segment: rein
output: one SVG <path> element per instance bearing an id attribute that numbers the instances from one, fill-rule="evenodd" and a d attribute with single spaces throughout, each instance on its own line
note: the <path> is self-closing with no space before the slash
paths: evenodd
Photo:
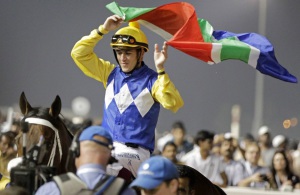
<path id="1" fill-rule="evenodd" d="M 32 124 L 42 125 L 46 126 L 50 128 L 55 132 L 54 143 L 52 147 L 51 154 L 49 158 L 48 164 L 46 165 L 51 166 L 53 166 L 54 156 L 55 158 L 56 145 L 58 145 L 60 157 L 60 161 L 61 161 L 62 155 L 62 147 L 61 145 L 59 133 L 57 128 L 56 128 L 48 121 L 44 119 L 38 118 L 34 118 L 30 117 L 25 119 L 25 122 L 29 122 L 27 123 Z"/>

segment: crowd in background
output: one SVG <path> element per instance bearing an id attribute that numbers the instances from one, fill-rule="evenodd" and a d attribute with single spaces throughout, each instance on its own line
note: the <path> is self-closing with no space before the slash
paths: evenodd
<path id="1" fill-rule="evenodd" d="M 300 189 L 300 144 L 289 143 L 288 137 L 281 135 L 272 136 L 272 131 L 266 126 L 262 126 L 258 131 L 258 136 L 256 139 L 252 134 L 247 134 L 240 139 L 234 138 L 230 132 L 217 134 L 210 130 L 199 130 L 193 137 L 193 141 L 189 140 L 183 123 L 179 121 L 174 123 L 170 132 L 157 140 L 157 154 L 160 154 L 170 159 L 175 163 L 180 163 L 188 165 L 194 168 L 211 180 L 212 182 L 221 187 L 231 186 L 235 186 L 273 189 L 284 190 Z"/>
<path id="2" fill-rule="evenodd" d="M 195 135 L 187 133 L 184 123 L 176 120 L 169 130 L 156 137 L 156 147 L 151 156 L 161 155 L 169 159 L 174 163 L 178 165 L 186 165 L 195 169 L 205 176 L 214 184 L 220 187 L 235 186 L 270 189 L 290 191 L 294 189 L 300 189 L 300 143 L 289 143 L 289 138 L 282 135 L 272 135 L 272 130 L 265 126 L 261 127 L 258 131 L 258 136 L 255 137 L 249 133 L 238 139 L 233 136 L 230 132 L 226 133 L 217 133 L 217 130 L 214 131 L 205 129 L 199 130 Z M 9 178 L 9 174 L 6 168 L 8 162 L 17 155 L 14 140 L 21 128 L 20 123 L 21 117 L 17 114 L 10 126 L 9 130 L 2 131 L 6 122 L 6 116 L 1 115 L 0 120 L 1 124 L 0 147 L 0 171 L 2 179 Z M 69 129 L 73 131 L 80 128 L 84 128 L 96 123 L 92 119 L 83 120 L 79 123 L 75 123 L 70 119 L 65 118 L 65 122 Z"/>

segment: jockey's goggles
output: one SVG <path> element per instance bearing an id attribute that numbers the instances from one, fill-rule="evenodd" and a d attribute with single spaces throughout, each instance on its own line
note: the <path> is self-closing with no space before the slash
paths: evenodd
<path id="1" fill-rule="evenodd" d="M 112 38 L 111 43 L 113 44 L 120 44 L 118 43 L 123 44 L 121 43 L 131 45 L 142 46 L 148 48 L 148 44 L 140 42 L 137 42 L 135 38 L 133 36 L 127 35 L 114 35 Z M 118 45 L 114 45 L 116 46 Z"/>

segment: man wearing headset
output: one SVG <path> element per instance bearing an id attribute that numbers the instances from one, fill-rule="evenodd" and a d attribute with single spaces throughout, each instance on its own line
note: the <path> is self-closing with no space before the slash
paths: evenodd
<path id="1" fill-rule="evenodd" d="M 121 26 L 123 18 L 117 15 L 112 15 L 106 19 L 104 23 L 76 43 L 72 50 L 71 55 L 76 64 L 86 75 L 103 83 L 106 89 L 104 106 L 103 111 L 103 121 L 102 125 L 109 130 L 114 142 L 115 151 L 114 155 L 121 165 L 131 171 L 134 177 L 136 177 L 138 168 L 141 163 L 149 158 L 154 149 L 155 141 L 155 128 L 157 123 L 161 104 L 165 108 L 175 112 L 184 105 L 183 101 L 179 93 L 170 79 L 164 68 L 164 64 L 167 58 L 167 46 L 165 41 L 161 51 L 156 43 L 154 49 L 154 60 L 156 71 L 152 70 L 144 63 L 143 59 L 144 53 L 149 50 L 147 38 L 140 28 L 138 22 L 130 22 L 129 26 L 119 29 L 113 36 L 111 40 L 111 44 L 118 66 L 97 56 L 94 52 L 94 48 L 99 41 L 110 31 L 115 30 Z"/>
<path id="2" fill-rule="evenodd" d="M 80 134 L 76 134 L 73 140 L 71 147 L 72 152 L 75 159 L 75 163 L 77 170 L 76 175 L 70 172 L 69 173 L 53 177 L 53 181 L 44 184 L 37 190 L 36 195 L 46 195 L 54 194 L 52 195 L 67 194 L 101 194 L 105 192 L 107 194 L 118 194 L 135 195 L 136 193 L 134 189 L 127 188 L 125 181 L 123 179 L 106 175 L 106 167 L 111 157 L 111 152 L 113 148 L 112 143 L 112 139 L 109 132 L 101 126 L 90 126 L 82 131 Z"/>

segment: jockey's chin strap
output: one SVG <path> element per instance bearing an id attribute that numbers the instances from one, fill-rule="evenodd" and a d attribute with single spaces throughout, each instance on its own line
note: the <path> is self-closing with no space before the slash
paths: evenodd
<path id="1" fill-rule="evenodd" d="M 54 156 L 55 158 L 56 145 L 58 145 L 59 152 L 60 156 L 60 160 L 61 162 L 62 154 L 62 148 L 59 135 L 58 129 L 56 128 L 47 120 L 39 118 L 32 118 L 30 117 L 25 119 L 25 122 L 28 122 L 30 124 L 35 124 L 42 125 L 46 126 L 50 128 L 55 132 L 54 143 L 52 147 L 51 154 L 49 158 L 49 160 L 47 166 L 53 166 Z"/>

